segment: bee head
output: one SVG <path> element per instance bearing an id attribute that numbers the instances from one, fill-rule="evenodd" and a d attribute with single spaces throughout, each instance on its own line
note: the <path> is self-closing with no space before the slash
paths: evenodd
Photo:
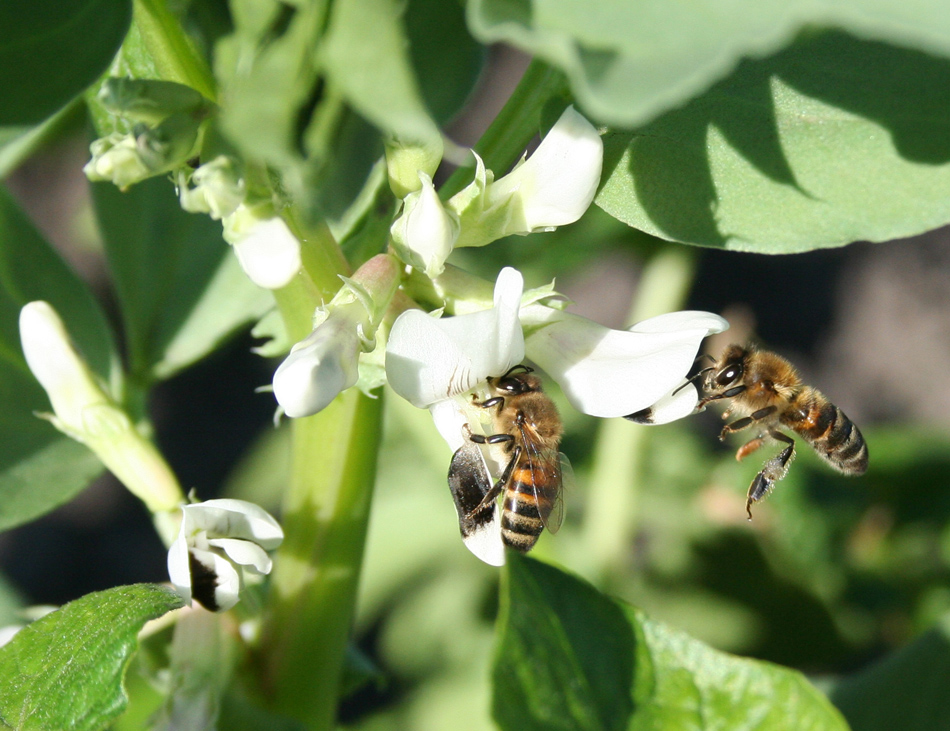
<path id="1" fill-rule="evenodd" d="M 747 350 L 737 345 L 731 345 L 724 353 L 718 365 L 710 374 L 709 385 L 721 389 L 726 388 L 742 380 L 745 370 L 745 364 L 748 354 Z"/>
<path id="2" fill-rule="evenodd" d="M 498 392 L 509 395 L 517 395 L 529 392 L 541 390 L 541 382 L 537 376 L 531 375 L 532 368 L 519 364 L 511 369 L 501 377 L 488 379 L 489 384 Z"/>

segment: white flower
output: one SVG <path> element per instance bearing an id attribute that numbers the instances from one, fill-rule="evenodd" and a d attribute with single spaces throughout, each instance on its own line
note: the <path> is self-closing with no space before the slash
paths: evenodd
<path id="1" fill-rule="evenodd" d="M 274 214 L 271 205 L 253 206 L 242 203 L 230 214 L 223 218 L 225 240 L 231 243 L 242 267 L 250 279 L 259 286 L 268 289 L 278 289 L 287 285 L 302 267 L 300 243 L 283 220 Z"/>
<path id="2" fill-rule="evenodd" d="M 504 236 L 550 230 L 577 221 L 588 208 L 600 182 L 603 160 L 603 144 L 597 130 L 572 107 L 568 107 L 531 156 L 523 160 L 507 175 L 496 181 L 477 155 L 475 181 L 448 201 L 447 205 L 459 218 L 461 230 L 456 246 L 481 246 Z"/>
<path id="3" fill-rule="evenodd" d="M 729 325 L 722 317 L 706 312 L 674 312 L 649 319 L 624 330 L 613 330 L 581 317 L 536 304 L 522 309 L 521 320 L 527 330 L 526 349 L 529 357 L 560 385 L 571 404 L 584 413 L 600 417 L 626 416 L 653 406 L 681 385 L 696 356 L 701 341 L 710 334 L 725 330 Z M 677 395 L 676 404 L 683 408 L 691 395 L 693 404 L 683 415 L 690 412 L 698 399 L 695 388 L 684 388 Z M 662 416 L 676 418 L 667 401 L 663 403 Z M 652 423 L 661 423 L 658 416 Z"/>
<path id="4" fill-rule="evenodd" d="M 275 373 L 273 380 L 274 394 L 287 416 L 296 418 L 314 414 L 322 410 L 343 390 L 356 384 L 358 377 L 358 358 L 362 348 L 357 327 L 367 319 L 365 310 L 359 302 L 332 309 L 322 323 L 315 328 L 307 338 L 297 343 Z"/>
<path id="5" fill-rule="evenodd" d="M 76 350 L 62 321 L 54 309 L 45 301 L 27 303 L 21 310 L 19 323 L 22 347 L 28 366 L 45 390 L 55 414 L 47 417 L 60 431 L 89 447 L 127 488 L 146 503 L 151 512 L 158 513 L 174 508 L 183 498 L 175 477 L 152 443 L 139 433 L 128 416 L 103 389 L 83 359 Z"/>
<path id="6" fill-rule="evenodd" d="M 247 578 L 269 574 L 273 563 L 266 552 L 276 549 L 283 540 L 283 532 L 276 520 L 266 511 L 253 503 L 231 499 L 218 499 L 182 506 L 182 520 L 178 536 L 169 549 L 168 570 L 173 585 L 187 603 L 193 598 L 211 611 L 224 611 L 235 606 Z"/>
<path id="7" fill-rule="evenodd" d="M 399 282 L 399 266 L 392 256 L 381 254 L 364 263 L 351 279 L 341 277 L 344 285 L 330 303 L 316 312 L 314 329 L 308 337 L 297 343 L 275 373 L 273 380 L 274 395 L 289 417 L 305 417 L 321 411 L 342 391 L 356 384 L 359 377 L 359 358 L 361 353 L 372 351 L 376 345 L 374 334 Z"/>
<path id="8" fill-rule="evenodd" d="M 398 254 L 406 262 L 424 271 L 427 276 L 433 278 L 443 273 L 445 261 L 451 252 L 459 233 L 458 217 L 443 206 L 429 176 L 422 171 L 418 175 L 422 188 L 408 194 L 404 199 L 402 212 L 391 227 L 392 240 Z"/>

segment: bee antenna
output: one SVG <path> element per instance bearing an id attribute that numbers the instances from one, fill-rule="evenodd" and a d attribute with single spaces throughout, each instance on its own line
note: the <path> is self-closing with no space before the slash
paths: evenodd
<path id="1" fill-rule="evenodd" d="M 503 379 L 507 378 L 516 372 L 520 371 L 524 373 L 529 373 L 533 372 L 533 368 L 530 367 L 523 364 L 519 364 L 510 368 L 501 378 Z"/>
<path id="2" fill-rule="evenodd" d="M 708 372 L 714 369 L 710 366 L 701 370 L 691 377 L 686 380 L 686 382 L 681 385 L 673 391 L 671 395 L 675 395 L 676 394 L 683 389 L 688 385 L 698 380 Z"/>
<path id="3" fill-rule="evenodd" d="M 705 359 L 715 362 L 715 358 L 711 354 L 707 353 L 703 353 L 696 357 L 694 361 L 694 365 L 700 362 Z"/>

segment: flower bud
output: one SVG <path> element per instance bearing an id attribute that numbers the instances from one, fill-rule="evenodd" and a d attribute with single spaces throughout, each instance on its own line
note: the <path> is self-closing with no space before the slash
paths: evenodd
<path id="1" fill-rule="evenodd" d="M 418 176 L 422 188 L 405 196 L 403 212 L 391 227 L 391 234 L 394 246 L 401 259 L 424 272 L 431 279 L 443 273 L 445 262 L 452 250 L 459 233 L 459 225 L 456 215 L 444 207 L 428 175 L 419 171 Z"/>
<path id="2" fill-rule="evenodd" d="M 152 443 L 138 432 L 127 415 L 101 387 L 88 366 L 75 349 L 61 320 L 53 308 L 46 302 L 36 301 L 23 306 L 20 316 L 20 333 L 23 352 L 31 371 L 46 391 L 55 413 L 49 420 L 63 433 L 88 446 L 130 491 L 145 502 L 150 511 L 156 514 L 173 508 L 181 501 L 182 495 L 176 479 Z"/>
<path id="3" fill-rule="evenodd" d="M 187 177 L 184 172 L 180 172 L 178 182 L 180 200 L 183 210 L 194 213 L 208 213 L 214 220 L 219 220 L 234 213 L 246 197 L 246 184 L 238 169 L 237 162 L 229 156 L 221 155 L 208 162 L 201 165 Z"/>
<path id="4" fill-rule="evenodd" d="M 252 206 L 245 203 L 240 204 L 233 213 L 223 218 L 225 240 L 231 243 L 242 267 L 250 279 L 259 286 L 268 289 L 278 289 L 287 285 L 302 267 L 300 243 L 283 220 L 275 214 L 270 202 Z"/>
<path id="5" fill-rule="evenodd" d="M 431 179 L 441 162 L 443 154 L 443 144 L 441 136 L 435 135 L 426 144 L 402 144 L 396 141 L 386 142 L 386 158 L 390 187 L 396 197 L 402 199 L 411 193 L 420 189 L 421 173 Z"/>

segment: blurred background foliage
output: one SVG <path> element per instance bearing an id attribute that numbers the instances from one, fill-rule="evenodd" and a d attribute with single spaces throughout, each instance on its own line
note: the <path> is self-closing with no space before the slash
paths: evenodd
<path id="1" fill-rule="evenodd" d="M 734 327 L 707 347 L 714 353 L 727 342 L 753 340 L 788 357 L 862 428 L 872 454 L 869 473 L 854 481 L 831 473 L 803 444 L 789 474 L 747 522 L 744 493 L 761 462 L 735 463 L 735 443 L 719 444 L 716 413 L 650 429 L 623 422 L 606 424 L 575 413 L 555 391 L 567 429 L 563 449 L 573 462 L 578 486 L 569 494 L 566 524 L 556 537 L 544 535 L 535 553 L 592 581 L 597 587 L 718 648 L 798 668 L 833 685 L 838 676 L 858 671 L 921 636 L 950 613 L 950 384 L 944 373 L 950 358 L 950 232 L 945 228 L 906 241 L 774 256 L 684 247 L 637 232 L 593 207 L 581 222 L 555 232 L 503 240 L 481 250 L 456 252 L 453 262 L 490 280 L 503 265 L 520 268 L 528 286 L 541 286 L 554 276 L 576 311 L 613 327 L 630 324 L 642 278 L 671 255 L 692 275 L 682 300 L 669 306 L 719 311 Z M 386 422 L 361 588 L 354 652 L 367 674 L 341 706 L 342 725 L 359 730 L 418 729 L 489 728 L 489 677 L 499 572 L 479 562 L 462 545 L 445 476 L 450 456 L 427 414 L 396 398 L 385 398 Z M 183 483 L 204 498 L 226 496 L 250 499 L 276 511 L 286 478 L 289 431 L 272 427 L 273 398 L 254 389 L 268 382 L 274 365 L 249 352 L 254 338 L 244 331 L 211 356 L 157 386 L 150 399 L 158 443 Z M 0 625 L 12 622 L 20 605 L 58 603 L 117 584 L 166 580 L 165 553 L 144 510 L 106 475 L 70 503 L 37 521 L 0 535 Z M 90 133 L 76 114 L 65 121 L 57 142 L 11 175 L 8 186 L 38 226 L 95 288 L 114 322 L 120 317 L 103 269 L 102 234 L 94 228 L 90 191 L 79 174 Z M 452 117 L 474 76 L 446 86 L 423 74 L 422 92 L 435 116 L 460 144 L 473 144 L 524 69 L 525 57 L 497 46 L 463 114 Z M 231 31 L 220 22 L 222 0 L 191 2 L 190 16 L 208 45 Z M 587 538 L 600 529 L 592 517 L 627 507 L 613 534 L 624 538 L 607 553 L 593 551 Z M 631 471 L 593 473 L 592 459 L 607 428 L 618 463 L 635 457 Z M 457 64 L 479 70 L 481 53 L 458 17 Z M 409 14 L 406 25 L 424 59 L 427 16 Z M 150 693 L 132 672 L 129 687 L 138 698 Z M 119 727 L 136 728 L 134 718 L 126 717 Z M 135 662 L 151 661 L 146 649 Z"/>

